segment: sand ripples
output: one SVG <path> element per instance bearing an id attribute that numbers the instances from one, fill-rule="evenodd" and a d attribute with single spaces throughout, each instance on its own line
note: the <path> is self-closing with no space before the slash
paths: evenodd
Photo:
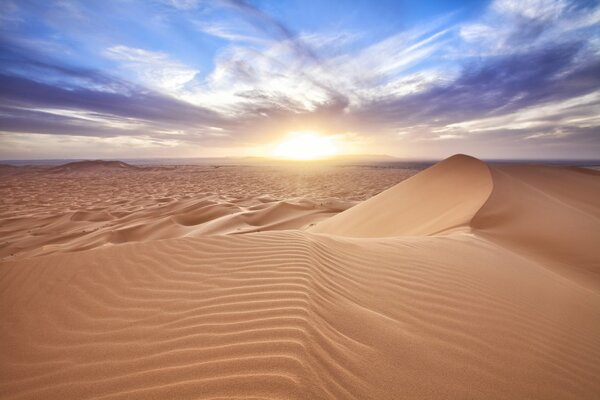
<path id="1" fill-rule="evenodd" d="M 49 256 L 3 267 L 1 284 L 3 316 L 2 395 L 6 398 L 393 398 L 400 396 L 433 398 L 442 393 L 455 397 L 508 398 L 519 395 L 549 398 L 580 398 L 600 389 L 594 378 L 600 371 L 597 362 L 600 352 L 600 341 L 595 334 L 600 320 L 597 294 L 583 295 L 577 288 L 550 275 L 538 276 L 537 266 L 511 254 L 502 258 L 515 266 L 496 269 L 493 260 L 500 250 L 488 241 L 472 242 L 464 237 L 395 239 L 374 243 L 289 231 L 248 236 L 169 240 L 143 244 L 131 244 L 72 255 Z M 562 310 L 551 309 L 539 299 L 561 304 Z M 511 268 L 521 268 L 518 275 L 509 273 Z"/>

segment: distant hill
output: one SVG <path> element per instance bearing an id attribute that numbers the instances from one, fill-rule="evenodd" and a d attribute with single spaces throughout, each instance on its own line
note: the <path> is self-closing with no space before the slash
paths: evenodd
<path id="1" fill-rule="evenodd" d="M 0 175 L 5 175 L 3 176 L 17 174 L 21 172 L 19 167 L 7 164 L 0 164 Z"/>
<path id="2" fill-rule="evenodd" d="M 48 172 L 56 173 L 73 172 L 87 172 L 104 171 L 127 170 L 137 170 L 141 168 L 121 161 L 88 160 L 71 162 L 48 169 Z"/>

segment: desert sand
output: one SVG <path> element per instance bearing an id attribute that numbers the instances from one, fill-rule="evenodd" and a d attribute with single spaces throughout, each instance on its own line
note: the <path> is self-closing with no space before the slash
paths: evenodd
<path id="1" fill-rule="evenodd" d="M 297 173 L 279 169 L 186 167 L 138 168 L 122 163 L 77 164 L 58 168 L 1 168 L 0 339 L 0 396 L 4 399 L 596 399 L 600 391 L 600 172 L 589 169 L 532 165 L 488 165 L 470 156 L 456 155 L 418 173 L 412 170 L 322 167 Z"/>

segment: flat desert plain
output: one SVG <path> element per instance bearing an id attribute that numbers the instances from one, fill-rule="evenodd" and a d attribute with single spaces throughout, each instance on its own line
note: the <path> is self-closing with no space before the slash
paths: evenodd
<path id="1" fill-rule="evenodd" d="M 0 398 L 5 399 L 599 399 L 600 391 L 600 172 L 591 169 L 534 165 L 490 165 L 469 156 L 456 155 L 422 171 L 392 168 L 312 166 L 137 167 L 118 162 L 82 162 L 56 167 L 0 167 L 0 313 Z"/>

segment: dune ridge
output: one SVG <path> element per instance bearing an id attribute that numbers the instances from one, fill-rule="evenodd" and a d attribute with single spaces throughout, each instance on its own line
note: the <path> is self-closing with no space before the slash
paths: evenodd
<path id="1" fill-rule="evenodd" d="M 488 166 L 479 160 L 465 155 L 455 155 L 439 163 L 341 214 L 335 216 L 313 227 L 311 231 L 345 236 L 366 237 L 378 237 L 408 235 L 426 235 L 439 234 L 457 229 L 468 227 L 473 216 L 484 204 L 492 191 L 493 183 Z"/>
<path id="2" fill-rule="evenodd" d="M 579 169 L 530 166 L 489 166 L 468 156 L 454 156 L 374 197 L 309 228 L 227 235 L 204 235 L 151 240 L 154 227 L 130 234 L 149 239 L 75 252 L 65 251 L 0 263 L 0 311 L 5 319 L 0 327 L 0 394 L 6 399 L 147 399 L 151 398 L 204 399 L 428 399 L 451 398 L 496 399 L 593 399 L 600 393 L 600 283 L 600 254 L 592 244 L 600 235 L 600 204 L 595 200 L 600 175 Z M 305 206 L 285 204 L 257 208 L 242 217 L 246 224 L 277 224 Z M 175 216 L 182 227 L 202 220 L 213 212 L 195 206 Z M 228 220 L 213 227 L 229 232 Z M 84 214 L 75 217 L 81 220 L 101 218 Z"/>

